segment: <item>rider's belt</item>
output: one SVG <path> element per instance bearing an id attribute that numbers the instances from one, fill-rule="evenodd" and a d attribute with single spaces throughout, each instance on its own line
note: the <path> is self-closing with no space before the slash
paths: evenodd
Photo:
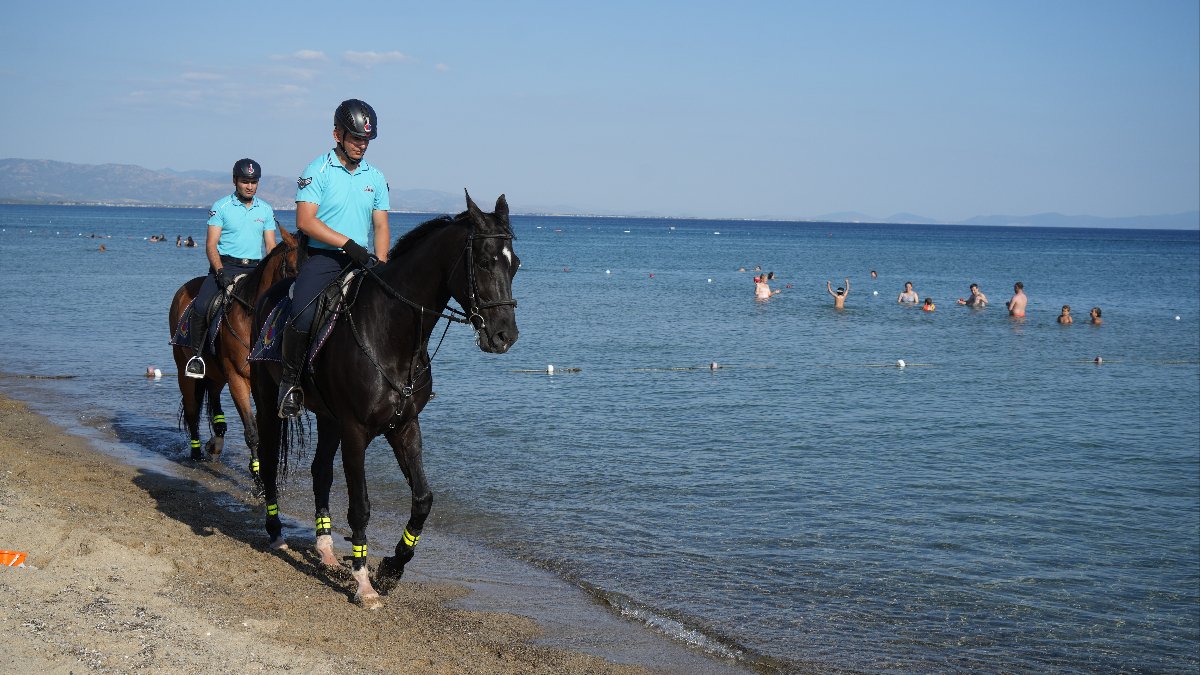
<path id="1" fill-rule="evenodd" d="M 224 255 L 220 255 L 219 257 L 223 264 L 226 264 L 242 266 L 255 266 L 261 261 L 257 259 L 240 258 Z"/>

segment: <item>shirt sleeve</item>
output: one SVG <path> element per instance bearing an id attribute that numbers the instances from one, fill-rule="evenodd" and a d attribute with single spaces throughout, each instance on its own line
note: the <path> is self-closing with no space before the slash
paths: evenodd
<path id="1" fill-rule="evenodd" d="M 373 210 L 379 210 L 386 211 L 390 210 L 390 188 L 384 176 L 379 172 L 375 195 Z"/>
<path id="2" fill-rule="evenodd" d="M 207 226 L 214 226 L 219 228 L 223 228 L 223 217 L 218 203 L 214 203 L 209 212 L 209 218 L 207 222 Z"/>
<path id="3" fill-rule="evenodd" d="M 297 189 L 295 201 L 320 204 L 324 189 L 324 172 L 318 171 L 319 167 L 314 164 L 306 168 L 304 173 L 298 179 L 297 183 L 298 189 Z"/>
<path id="4" fill-rule="evenodd" d="M 272 230 L 276 227 L 273 209 L 268 205 L 266 205 L 266 217 L 263 223 L 262 229 L 263 233 Z"/>

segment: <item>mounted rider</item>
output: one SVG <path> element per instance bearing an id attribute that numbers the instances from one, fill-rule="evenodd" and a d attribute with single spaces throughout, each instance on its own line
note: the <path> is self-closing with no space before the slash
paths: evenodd
<path id="1" fill-rule="evenodd" d="M 205 251 L 210 264 L 209 271 L 193 303 L 189 330 L 190 342 L 194 355 L 185 365 L 185 373 L 189 378 L 205 378 L 206 366 L 202 356 L 209 328 L 209 308 L 218 291 L 225 292 L 239 275 L 249 273 L 276 244 L 275 233 L 276 226 L 272 206 L 255 197 L 262 171 L 259 163 L 252 159 L 242 158 L 235 163 L 232 170 L 234 192 L 214 203 L 209 213 Z"/>
<path id="2" fill-rule="evenodd" d="M 390 238 L 388 221 L 389 189 L 384 174 L 363 160 L 368 144 L 378 136 L 378 120 L 372 107 L 358 98 L 341 102 L 335 111 L 333 133 L 336 147 L 312 161 L 299 178 L 296 199 L 298 229 L 309 237 L 308 258 L 301 265 L 293 290 L 290 317 L 282 339 L 283 374 L 278 395 L 278 417 L 285 418 L 298 416 L 303 405 L 303 391 L 299 383 L 316 309 L 316 297 L 352 262 L 367 268 L 386 259 Z M 366 249 L 371 243 L 375 252 L 374 256 Z"/>

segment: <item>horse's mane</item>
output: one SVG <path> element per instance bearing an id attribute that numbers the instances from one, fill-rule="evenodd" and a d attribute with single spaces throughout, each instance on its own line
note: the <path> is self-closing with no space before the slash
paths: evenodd
<path id="1" fill-rule="evenodd" d="M 388 256 L 389 261 L 395 259 L 412 248 L 419 242 L 432 232 L 452 223 L 466 216 L 466 211 L 456 216 L 442 215 L 421 223 L 401 237 L 397 241 L 390 250 Z"/>

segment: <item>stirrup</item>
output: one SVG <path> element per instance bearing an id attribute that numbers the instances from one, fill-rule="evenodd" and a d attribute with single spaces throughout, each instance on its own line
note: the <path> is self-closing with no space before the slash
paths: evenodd
<path id="1" fill-rule="evenodd" d="M 185 367 L 185 375 L 190 378 L 201 379 L 205 378 L 205 363 L 199 354 L 196 354 L 188 361 Z"/>
<path id="2" fill-rule="evenodd" d="M 297 384 L 292 384 L 285 390 L 280 395 L 277 414 L 280 419 L 285 419 L 297 417 L 300 413 L 303 406 L 303 389 Z"/>

